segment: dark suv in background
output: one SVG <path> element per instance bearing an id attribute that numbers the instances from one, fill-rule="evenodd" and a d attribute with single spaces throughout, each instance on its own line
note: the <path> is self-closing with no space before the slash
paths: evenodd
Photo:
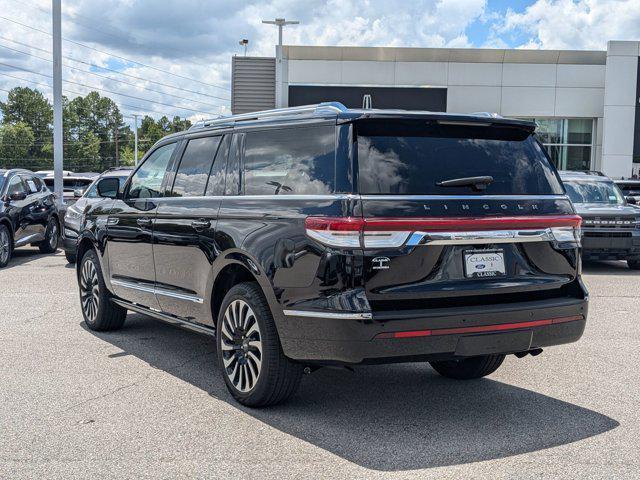
<path id="1" fill-rule="evenodd" d="M 57 250 L 59 238 L 59 217 L 53 192 L 49 191 L 40 178 L 30 171 L 16 169 L 0 170 L 0 268 L 4 267 L 9 263 L 14 249 L 21 246 L 29 245 L 38 246 L 42 253 L 52 253 Z"/>
<path id="2" fill-rule="evenodd" d="M 332 103 L 240 115 L 204 122 L 184 132 L 166 137 L 153 146 L 119 194 L 112 178 L 97 182 L 98 194 L 115 198 L 94 204 L 85 212 L 77 250 L 80 298 L 86 326 L 94 330 L 120 329 L 129 310 L 216 336 L 219 366 L 230 393 L 244 405 L 259 406 L 280 402 L 294 393 L 303 372 L 325 365 L 428 361 L 443 376 L 459 379 L 479 378 L 496 371 L 507 354 L 536 355 L 545 347 L 576 341 L 583 334 L 587 313 L 587 294 L 580 278 L 580 222 L 547 155 L 534 137 L 534 123 L 483 116 L 380 110 L 350 110 Z"/>
<path id="3" fill-rule="evenodd" d="M 94 203 L 102 200 L 97 191 L 97 183 L 100 179 L 107 178 L 115 178 L 118 182 L 118 190 L 121 190 L 126 180 L 133 170 L 129 167 L 116 167 L 105 171 L 88 186 L 84 188 L 84 191 L 80 197 L 75 199 L 75 202 L 67 208 L 64 215 L 62 232 L 61 236 L 66 259 L 70 263 L 76 263 L 76 253 L 78 236 L 84 213 L 87 208 Z M 106 192 L 109 194 L 115 194 L 115 192 Z"/>
<path id="4" fill-rule="evenodd" d="M 583 257 L 588 260 L 626 260 L 629 267 L 636 270 L 640 268 L 640 208 L 628 202 L 615 182 L 599 172 L 576 172 L 562 171 L 561 176 L 567 192 L 575 207 L 578 214 L 582 216 L 582 235 Z"/>

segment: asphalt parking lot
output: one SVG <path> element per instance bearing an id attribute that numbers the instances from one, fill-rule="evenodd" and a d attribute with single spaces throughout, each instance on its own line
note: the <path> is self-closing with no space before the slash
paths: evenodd
<path id="1" fill-rule="evenodd" d="M 502 368 L 486 379 L 460 383 L 439 377 L 425 364 L 361 367 L 354 371 L 323 369 L 305 377 L 297 395 L 287 404 L 263 410 L 249 410 L 233 402 L 218 374 L 211 339 L 131 313 L 122 331 L 96 334 L 83 327 L 73 270 L 60 254 L 47 257 L 29 249 L 19 251 L 9 267 L 0 271 L 0 478 L 390 478 L 635 478 L 640 476 L 640 361 L 640 275 L 619 262 L 586 265 L 584 277 L 591 294 L 589 323 L 584 338 L 576 344 L 548 349 L 539 357 L 508 358 Z"/>

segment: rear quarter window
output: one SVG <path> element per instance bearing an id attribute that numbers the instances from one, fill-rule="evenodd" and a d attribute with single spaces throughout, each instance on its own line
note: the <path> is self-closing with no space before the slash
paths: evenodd
<path id="1" fill-rule="evenodd" d="M 563 189 L 555 170 L 539 144 L 528 131 L 519 128 L 495 126 L 443 125 L 432 122 L 388 121 L 365 121 L 356 123 L 359 184 L 360 194 L 456 195 L 488 194 L 499 195 L 538 195 L 563 194 Z M 442 181 L 474 176 L 491 176 L 494 180 L 482 191 L 476 191 L 470 186 L 443 187 L 436 184 Z"/>
<path id="2" fill-rule="evenodd" d="M 246 133 L 245 141 L 243 178 L 245 195 L 308 194 L 333 194 L 335 182 L 335 125 L 324 125 L 259 131 Z"/>

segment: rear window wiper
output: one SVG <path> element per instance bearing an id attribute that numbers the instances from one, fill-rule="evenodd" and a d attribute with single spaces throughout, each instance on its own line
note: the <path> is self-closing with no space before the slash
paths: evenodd
<path id="1" fill-rule="evenodd" d="M 469 186 L 473 188 L 474 190 L 479 191 L 485 190 L 488 185 L 494 181 L 493 176 L 475 176 L 473 177 L 465 177 L 457 178 L 436 182 L 436 186 L 443 187 L 452 187 Z"/>

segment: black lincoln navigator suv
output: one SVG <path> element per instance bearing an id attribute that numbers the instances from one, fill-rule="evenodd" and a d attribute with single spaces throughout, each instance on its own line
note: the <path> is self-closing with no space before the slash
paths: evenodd
<path id="1" fill-rule="evenodd" d="M 99 181 L 96 188 L 105 199 L 84 211 L 77 249 L 77 271 L 82 309 L 87 326 L 95 330 L 120 329 L 129 310 L 215 336 L 219 366 L 229 391 L 241 403 L 252 406 L 275 404 L 293 394 L 304 372 L 320 366 L 400 362 L 429 362 L 438 373 L 456 379 L 477 378 L 495 372 L 507 354 L 537 354 L 545 347 L 577 341 L 584 331 L 588 296 L 580 277 L 580 222 L 548 157 L 534 136 L 534 123 L 483 116 L 380 110 L 349 110 L 337 102 L 221 118 L 201 123 L 187 131 L 165 137 L 150 150 L 119 192 L 112 178 Z"/>

